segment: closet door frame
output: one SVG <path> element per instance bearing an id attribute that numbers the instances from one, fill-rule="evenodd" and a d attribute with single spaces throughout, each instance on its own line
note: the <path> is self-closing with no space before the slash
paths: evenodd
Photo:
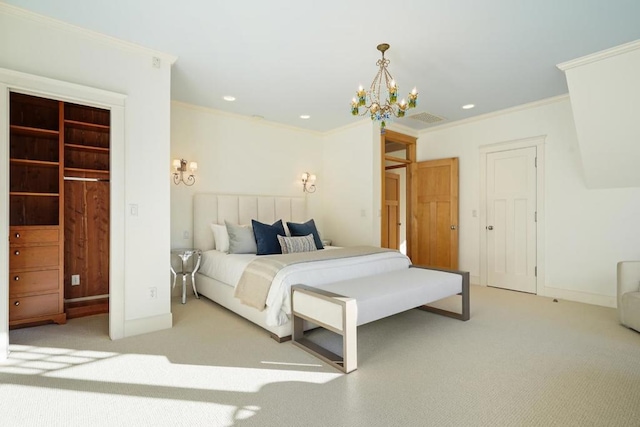
<path id="1" fill-rule="evenodd" d="M 9 165 L 9 93 L 15 92 L 96 107 L 110 110 L 111 121 L 110 168 L 110 260 L 109 273 L 110 277 L 109 318 L 109 335 L 111 339 L 124 338 L 125 320 L 124 304 L 125 228 L 125 138 L 124 120 L 126 95 L 0 68 L 0 119 L 0 148 L 0 165 Z M 9 168 L 5 166 L 0 185 L 0 204 L 3 208 L 0 216 L 0 360 L 7 359 L 9 347 L 9 288 L 8 284 L 9 270 Z"/>

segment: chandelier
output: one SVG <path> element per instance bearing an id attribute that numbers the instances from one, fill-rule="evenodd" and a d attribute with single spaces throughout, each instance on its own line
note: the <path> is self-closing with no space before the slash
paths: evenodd
<path id="1" fill-rule="evenodd" d="M 399 102 L 397 101 L 399 88 L 387 68 L 390 61 L 384 57 L 385 51 L 389 49 L 390 45 L 386 43 L 378 44 L 377 48 L 382 54 L 382 58 L 375 63 L 379 68 L 378 72 L 372 82 L 368 91 L 365 91 L 361 85 L 356 92 L 356 97 L 352 99 L 351 106 L 351 112 L 353 116 L 360 115 L 370 114 L 371 120 L 379 121 L 382 128 L 386 127 L 386 122 L 391 120 L 394 117 L 404 117 L 407 109 L 415 108 L 417 104 L 418 93 L 415 87 L 408 95 L 408 103 L 404 98 Z M 363 107 L 363 112 L 360 114 L 360 107 Z"/>

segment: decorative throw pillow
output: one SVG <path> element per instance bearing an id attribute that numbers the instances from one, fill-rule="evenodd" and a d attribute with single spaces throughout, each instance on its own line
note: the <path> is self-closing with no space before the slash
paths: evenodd
<path id="1" fill-rule="evenodd" d="M 317 250 L 313 235 L 309 234 L 310 235 L 304 236 L 288 237 L 279 235 L 278 238 L 281 248 L 283 254 L 315 251 Z"/>
<path id="2" fill-rule="evenodd" d="M 323 244 L 316 227 L 314 220 L 311 219 L 305 223 L 299 224 L 298 223 L 286 222 L 292 237 L 293 236 L 305 236 L 309 234 L 313 234 L 315 244 L 317 249 L 319 250 L 324 248 Z"/>
<path id="3" fill-rule="evenodd" d="M 233 224 L 226 221 L 225 222 L 229 237 L 229 254 L 257 254 L 257 249 L 256 242 L 252 227 Z"/>
<path id="4" fill-rule="evenodd" d="M 257 255 L 281 254 L 282 253 L 279 241 L 278 240 L 278 235 L 284 236 L 286 235 L 282 221 L 280 220 L 271 225 L 265 224 L 255 220 L 251 220 L 257 246 Z"/>
<path id="5" fill-rule="evenodd" d="M 213 223 L 212 222 L 211 227 L 214 237 L 214 241 L 215 249 L 222 252 L 229 252 L 229 236 L 226 225 L 221 225 Z"/>

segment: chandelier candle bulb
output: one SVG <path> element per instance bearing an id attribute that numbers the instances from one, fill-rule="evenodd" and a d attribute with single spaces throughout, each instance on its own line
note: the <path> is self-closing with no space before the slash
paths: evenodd
<path id="1" fill-rule="evenodd" d="M 389 102 L 393 103 L 397 102 L 397 89 L 398 89 L 394 80 L 392 80 L 389 89 Z"/>
<path id="2" fill-rule="evenodd" d="M 409 95 L 409 108 L 415 108 L 417 104 L 417 98 L 418 96 L 417 89 L 414 87 L 412 91 Z"/>
<path id="3" fill-rule="evenodd" d="M 404 117 L 407 107 L 408 107 L 405 99 L 402 99 L 399 104 L 398 107 L 399 108 L 398 113 L 398 117 Z"/>
<path id="4" fill-rule="evenodd" d="M 357 92 L 358 102 L 358 107 L 361 106 L 365 106 L 366 104 L 366 93 L 361 85 L 360 85 Z"/>

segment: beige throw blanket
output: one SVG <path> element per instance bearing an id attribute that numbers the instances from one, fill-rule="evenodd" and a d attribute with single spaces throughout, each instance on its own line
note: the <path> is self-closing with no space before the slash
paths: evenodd
<path id="1" fill-rule="evenodd" d="M 287 266 L 300 263 L 312 262 L 369 255 L 384 252 L 395 251 L 390 249 L 367 246 L 355 246 L 351 247 L 308 252 L 286 254 L 271 256 L 262 256 L 252 261 L 245 269 L 236 287 L 234 296 L 240 299 L 243 304 L 256 308 L 261 311 L 265 309 L 267 296 L 274 278 L 281 269 Z"/>

